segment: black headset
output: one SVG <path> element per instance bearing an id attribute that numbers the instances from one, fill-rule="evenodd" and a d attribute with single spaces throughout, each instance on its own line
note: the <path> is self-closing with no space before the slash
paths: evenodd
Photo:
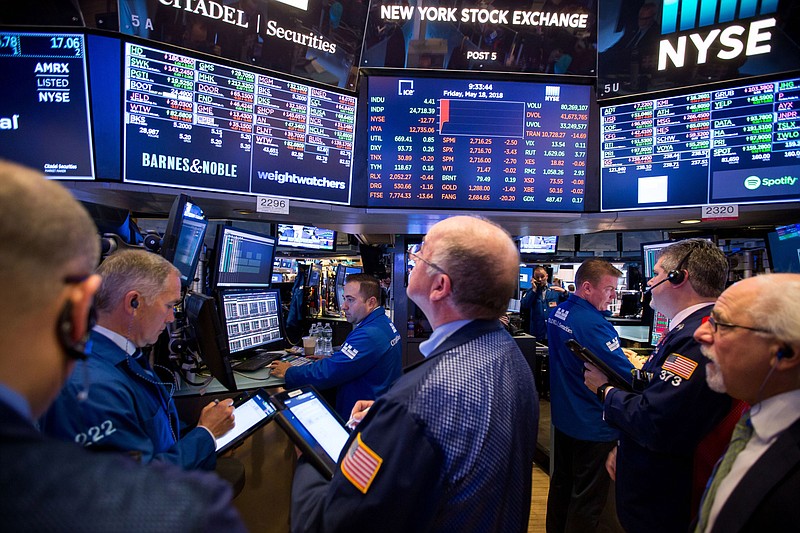
<path id="1" fill-rule="evenodd" d="M 684 255 L 677 265 L 675 269 L 669 271 L 666 278 L 671 284 L 675 285 L 679 284 L 685 280 L 686 274 L 682 268 L 695 249 L 691 249 L 688 253 Z"/>

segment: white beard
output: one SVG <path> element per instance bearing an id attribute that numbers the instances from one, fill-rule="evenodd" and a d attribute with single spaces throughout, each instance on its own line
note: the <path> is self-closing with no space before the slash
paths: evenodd
<path id="1" fill-rule="evenodd" d="M 713 362 L 709 362 L 706 366 L 706 380 L 709 388 L 715 392 L 725 394 L 727 390 L 722 373 L 719 369 Z"/>

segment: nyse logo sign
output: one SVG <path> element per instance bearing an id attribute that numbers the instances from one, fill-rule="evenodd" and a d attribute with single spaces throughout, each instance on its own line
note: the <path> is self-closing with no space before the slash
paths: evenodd
<path id="1" fill-rule="evenodd" d="M 775 16 L 767 16 L 776 12 L 778 0 L 764 0 L 759 4 L 753 0 L 704 0 L 700 2 L 693 0 L 664 0 L 662 15 L 662 35 L 682 33 L 664 38 L 659 42 L 658 70 L 662 71 L 671 65 L 677 68 L 684 67 L 689 51 L 696 55 L 696 61 L 698 65 L 706 63 L 710 56 L 725 61 L 737 59 L 743 55 L 747 57 L 769 53 L 772 49 L 770 42 L 772 38 L 771 28 L 776 26 Z M 709 26 L 717 26 L 709 30 L 691 31 Z M 741 21 L 749 19 L 746 23 Z"/>

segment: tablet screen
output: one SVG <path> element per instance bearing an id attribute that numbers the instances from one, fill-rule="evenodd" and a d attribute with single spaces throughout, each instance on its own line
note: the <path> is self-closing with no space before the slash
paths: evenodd
<path id="1" fill-rule="evenodd" d="M 271 404 L 266 394 L 261 390 L 259 390 L 243 403 L 234 409 L 234 417 L 235 423 L 234 428 L 224 435 L 216 439 L 216 450 L 218 454 L 224 451 L 245 438 L 256 429 L 267 422 L 276 411 L 275 407 Z"/>
<path id="2" fill-rule="evenodd" d="M 297 396 L 289 398 L 283 398 L 284 405 L 308 431 L 335 464 L 339 456 L 349 436 L 346 430 L 339 421 L 322 402 L 317 396 L 315 392 L 308 390 Z"/>

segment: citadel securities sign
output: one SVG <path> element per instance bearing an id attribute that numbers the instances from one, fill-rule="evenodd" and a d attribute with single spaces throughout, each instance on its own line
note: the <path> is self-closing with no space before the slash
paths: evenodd
<path id="1" fill-rule="evenodd" d="M 800 26 L 794 22 L 795 0 L 647 0 L 644 4 L 631 0 L 609 0 L 600 12 L 598 48 L 598 93 L 601 98 L 693 85 L 699 82 L 711 82 L 792 71 L 800 68 Z"/>

